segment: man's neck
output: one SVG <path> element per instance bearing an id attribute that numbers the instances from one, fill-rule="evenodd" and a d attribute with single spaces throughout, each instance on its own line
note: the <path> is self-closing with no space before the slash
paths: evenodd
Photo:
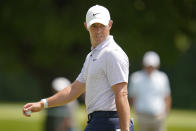
<path id="1" fill-rule="evenodd" d="M 96 41 L 92 41 L 91 39 L 91 44 L 94 50 L 99 44 L 100 44 L 108 38 L 106 37 L 105 39 L 98 43 Z"/>
<path id="2" fill-rule="evenodd" d="M 93 49 L 95 49 L 100 43 L 96 43 L 96 42 L 91 42 Z M 102 43 L 102 42 L 101 43 Z"/>
<path id="3" fill-rule="evenodd" d="M 105 40 L 104 38 L 101 42 L 98 43 L 90 38 L 91 44 L 94 50 L 94 48 L 95 48 L 100 44 L 107 39 L 110 34 L 109 32 L 106 37 L 105 36 Z"/>

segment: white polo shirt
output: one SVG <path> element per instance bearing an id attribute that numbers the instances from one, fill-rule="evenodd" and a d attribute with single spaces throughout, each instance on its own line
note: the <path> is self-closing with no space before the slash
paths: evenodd
<path id="1" fill-rule="evenodd" d="M 113 85 L 123 82 L 128 82 L 129 65 L 129 61 L 127 56 L 123 50 L 117 45 L 113 38 L 113 36 L 109 35 L 106 39 L 106 40 L 101 43 L 87 55 L 86 59 L 81 72 L 77 78 L 77 80 L 81 82 L 86 84 L 86 92 L 85 101 L 88 114 L 89 114 L 95 111 L 116 111 L 115 96 L 113 91 L 112 88 Z"/>
<path id="2" fill-rule="evenodd" d="M 169 95 L 170 95 L 170 90 L 169 81 L 167 75 L 163 72 L 156 70 L 152 72 L 150 76 L 144 71 L 142 71 L 144 70 L 133 73 L 131 77 L 130 76 L 129 87 L 129 95 L 134 98 L 135 102 L 134 106 L 136 111 L 136 112 L 149 114 L 152 115 L 157 115 L 163 113 L 164 113 L 166 107 L 164 99 Z"/>

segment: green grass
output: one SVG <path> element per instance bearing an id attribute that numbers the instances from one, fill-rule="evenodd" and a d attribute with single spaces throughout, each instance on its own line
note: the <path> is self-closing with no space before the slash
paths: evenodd
<path id="1" fill-rule="evenodd" d="M 166 120 L 166 123 L 168 131 L 196 131 L 196 111 L 179 110 L 172 110 Z M 137 121 L 135 121 L 135 131 L 138 131 L 138 128 Z M 132 115 L 134 119 L 135 117 L 135 116 L 134 112 L 131 112 L 131 116 Z"/>
<path id="2" fill-rule="evenodd" d="M 15 131 L 44 131 L 45 112 L 43 111 L 39 113 L 33 113 L 31 117 L 29 118 L 23 116 L 22 113 L 22 108 L 23 104 L 10 104 L 0 103 L 0 131 L 10 131 L 14 130 Z M 176 110 L 172 110 L 167 120 L 168 131 L 196 131 L 196 111 Z M 86 114 L 84 110 L 84 107 L 81 107 L 76 113 L 79 125 L 81 130 L 85 127 L 86 123 Z M 139 131 L 137 129 L 137 122 L 135 122 L 135 131 Z M 134 118 L 135 118 L 134 113 L 131 113 Z"/>
<path id="3" fill-rule="evenodd" d="M 29 117 L 24 117 L 22 113 L 22 109 L 23 105 L 21 104 L 0 104 L 0 130 L 3 131 L 42 131 L 43 129 L 44 117 L 45 119 L 45 113 L 43 112 L 33 114 L 32 117 L 28 118 Z"/>
<path id="4" fill-rule="evenodd" d="M 176 110 L 172 110 L 167 120 L 168 130 L 171 131 L 196 131 L 196 111 L 192 111 Z"/>

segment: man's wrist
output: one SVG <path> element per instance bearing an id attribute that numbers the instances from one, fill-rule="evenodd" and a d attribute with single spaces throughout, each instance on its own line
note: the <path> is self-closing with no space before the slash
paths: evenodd
<path id="1" fill-rule="evenodd" d="M 47 99 L 41 99 L 42 106 L 45 108 L 48 108 L 48 104 Z"/>

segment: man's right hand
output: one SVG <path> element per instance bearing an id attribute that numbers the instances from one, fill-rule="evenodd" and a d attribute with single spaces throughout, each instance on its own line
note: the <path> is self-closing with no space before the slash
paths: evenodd
<path id="1" fill-rule="evenodd" d="M 43 108 L 44 110 L 44 103 L 42 101 L 38 101 L 40 102 L 28 103 L 25 105 L 24 106 L 22 111 L 24 116 L 25 114 L 26 117 L 30 117 L 32 115 L 25 113 L 28 111 L 34 112 L 38 112 L 42 110 Z"/>

